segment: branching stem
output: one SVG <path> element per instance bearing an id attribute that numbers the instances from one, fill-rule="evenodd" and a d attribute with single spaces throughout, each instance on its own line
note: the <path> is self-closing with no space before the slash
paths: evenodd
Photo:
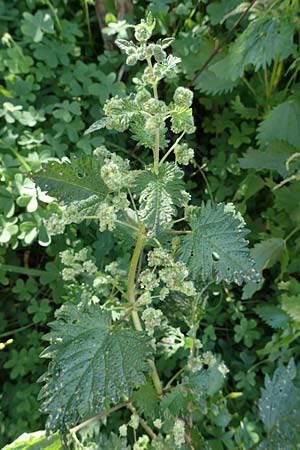
<path id="1" fill-rule="evenodd" d="M 70 429 L 71 434 L 72 433 L 75 433 L 86 426 L 95 421 L 98 420 L 102 419 L 106 417 L 112 413 L 118 410 L 127 406 L 128 406 L 128 401 L 125 401 L 93 417 L 74 427 Z"/>
<path id="2" fill-rule="evenodd" d="M 137 331 L 143 331 L 143 329 L 138 313 L 135 308 L 135 280 L 138 264 L 145 242 L 146 238 L 144 234 L 143 235 L 144 229 L 140 230 L 140 231 L 132 257 L 129 269 L 128 282 L 128 287 L 127 296 L 129 302 L 133 308 L 131 314 L 132 319 L 134 326 Z M 162 393 L 162 385 L 154 362 L 149 360 L 149 364 L 151 369 L 151 375 L 154 386 L 158 394 L 161 395 Z"/>
<path id="3" fill-rule="evenodd" d="M 153 164 L 154 172 L 157 173 L 159 164 L 159 158 L 160 138 L 160 132 L 159 128 L 158 128 L 155 133 L 155 138 L 153 152 L 153 157 L 154 159 Z M 155 99 L 158 100 L 157 80 L 153 85 L 153 94 Z M 151 56 L 146 58 L 150 71 L 153 73 L 153 66 L 151 60 Z"/>

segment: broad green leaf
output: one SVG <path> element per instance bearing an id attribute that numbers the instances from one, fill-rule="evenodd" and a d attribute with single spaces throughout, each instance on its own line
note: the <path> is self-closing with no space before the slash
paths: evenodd
<path id="1" fill-rule="evenodd" d="M 22 22 L 21 29 L 24 35 L 29 37 L 36 43 L 41 41 L 43 37 L 44 33 L 54 33 L 54 23 L 52 18 L 50 14 L 46 11 L 39 10 L 33 15 L 27 12 L 23 12 L 23 18 Z"/>
<path id="2" fill-rule="evenodd" d="M 79 157 L 75 155 L 71 156 L 71 162 L 50 162 L 38 172 L 32 174 L 32 178 L 41 189 L 48 192 L 52 196 L 57 198 L 60 204 L 69 206 L 70 222 L 75 221 L 80 221 L 80 218 L 89 215 L 96 215 L 98 207 L 108 193 L 108 188 L 100 176 L 100 170 L 104 163 L 104 158 L 95 152 L 92 157 L 84 155 Z"/>
<path id="3" fill-rule="evenodd" d="M 282 307 L 285 312 L 296 322 L 300 322 L 300 296 L 298 295 L 293 295 L 283 294 L 281 298 Z"/>
<path id="4" fill-rule="evenodd" d="M 241 219 L 232 208 L 221 203 L 213 207 L 209 201 L 205 204 L 203 203 L 201 207 L 191 219 L 190 224 L 192 230 L 190 234 L 183 238 L 182 247 L 180 250 L 180 258 L 187 264 L 190 269 L 194 279 L 205 282 L 210 282 L 215 281 L 218 283 L 223 280 L 227 282 L 233 282 L 240 284 L 244 281 L 259 281 L 258 275 L 254 268 L 254 262 L 250 256 L 245 236 L 248 232 Z"/>
<path id="5" fill-rule="evenodd" d="M 264 241 L 258 243 L 251 249 L 250 254 L 255 263 L 255 268 L 258 273 L 262 274 L 263 270 L 272 267 L 275 263 L 279 261 L 282 255 L 286 249 L 286 245 L 285 241 L 281 238 L 271 238 Z M 263 285 L 264 279 L 262 277 L 261 283 L 249 282 L 244 286 L 243 290 L 243 294 L 242 298 L 247 299 L 251 298 L 256 291 L 260 290 Z"/>
<path id="6" fill-rule="evenodd" d="M 280 365 L 275 371 L 272 379 L 267 375 L 265 379 L 265 387 L 262 391 L 262 395 L 259 404 L 260 416 L 268 433 L 268 438 L 257 448 L 260 450 L 294 450 L 300 447 L 300 427 L 299 418 L 300 396 L 300 389 L 294 385 L 293 381 L 296 375 L 296 369 L 294 361 L 290 360 L 287 367 Z"/>
<path id="7" fill-rule="evenodd" d="M 257 271 L 261 271 L 265 269 L 273 266 L 280 258 L 282 254 L 286 248 L 286 242 L 281 238 L 272 238 L 265 240 L 256 244 L 251 251 L 251 256 L 255 262 L 255 267 Z"/>
<path id="8" fill-rule="evenodd" d="M 286 328 L 288 324 L 289 318 L 285 311 L 282 310 L 279 306 L 273 305 L 261 305 L 263 306 L 258 306 L 255 310 L 259 317 L 270 326 L 275 329 L 284 329 Z"/>
<path id="9" fill-rule="evenodd" d="M 256 71 L 269 65 L 276 59 L 280 61 L 288 57 L 294 50 L 293 35 L 294 37 L 294 27 L 290 20 L 277 16 L 262 14 L 256 17 L 239 36 L 229 48 L 229 52 L 227 56 L 218 62 L 210 66 L 210 70 L 218 74 L 226 74 L 226 78 L 234 81 L 242 76 L 247 65 L 252 64 Z"/>
<path id="10" fill-rule="evenodd" d="M 140 205 L 139 214 L 140 218 L 148 227 L 151 231 L 156 232 L 161 228 L 169 224 L 176 212 L 176 207 L 181 206 L 184 201 L 184 183 L 182 180 L 183 173 L 174 163 L 165 163 L 160 166 L 157 174 L 151 169 L 145 170 L 136 178 L 135 189 L 139 194 L 139 201 Z"/>
<path id="11" fill-rule="evenodd" d="M 38 431 L 33 433 L 24 433 L 12 443 L 5 446 L 2 450 L 62 450 L 63 448 L 59 437 L 57 433 L 46 438 L 46 431 Z"/>
<path id="12" fill-rule="evenodd" d="M 282 140 L 287 142 L 298 149 L 300 145 L 300 129 L 299 125 L 300 119 L 300 100 L 297 98 L 292 98 L 275 107 L 265 118 L 260 124 L 258 132 L 258 139 L 261 144 L 267 144 L 273 141 Z"/>
<path id="13" fill-rule="evenodd" d="M 148 383 L 140 387 L 132 396 L 134 404 L 138 410 L 139 413 L 144 415 L 146 418 L 150 418 L 152 419 L 157 417 L 157 410 L 159 406 L 159 398 L 154 388 L 152 383 L 148 382 Z"/>
<path id="14" fill-rule="evenodd" d="M 42 400 L 42 409 L 48 416 L 46 426 L 48 430 L 64 430 L 83 420 L 87 415 L 100 413 L 103 409 L 105 402 L 117 403 L 124 396 L 130 396 L 132 391 L 135 386 L 145 383 L 146 360 L 150 357 L 152 352 L 149 340 L 142 332 L 116 327 L 112 328 L 109 315 L 103 312 L 99 305 L 91 305 L 86 308 L 66 303 L 56 314 L 56 321 L 51 323 L 51 331 L 45 338 L 50 341 L 50 346 L 42 352 L 42 356 L 51 359 L 47 373 L 39 380 L 45 382 L 38 398 Z"/>
<path id="15" fill-rule="evenodd" d="M 274 170 L 278 171 L 280 175 L 285 176 L 287 175 L 287 172 L 285 164 L 286 160 L 293 154 L 295 148 L 284 141 L 275 141 L 267 145 L 266 149 L 258 150 L 251 148 L 249 148 L 242 158 L 239 158 L 240 167 L 244 169 L 252 168 L 258 170 Z"/>
<path id="16" fill-rule="evenodd" d="M 221 389 L 224 383 L 224 377 L 218 369 L 218 365 L 216 365 L 208 369 L 202 369 L 194 373 L 188 378 L 188 382 L 187 384 L 191 389 L 196 391 L 201 392 L 207 395 L 213 395 Z"/>

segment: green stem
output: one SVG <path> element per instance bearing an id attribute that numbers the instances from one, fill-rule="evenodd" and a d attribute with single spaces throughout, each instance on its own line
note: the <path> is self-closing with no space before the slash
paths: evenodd
<path id="1" fill-rule="evenodd" d="M 298 226 L 294 228 L 288 235 L 284 240 L 286 244 L 288 240 L 295 234 L 300 230 L 300 226 Z"/>
<path id="2" fill-rule="evenodd" d="M 5 332 L 0 334 L 0 338 L 13 335 L 14 334 L 21 332 L 26 329 L 31 327 L 35 325 L 35 324 L 32 323 L 25 326 Z"/>
<path id="3" fill-rule="evenodd" d="M 155 138 L 153 152 L 153 160 L 154 158 L 153 164 L 154 172 L 156 173 L 158 172 L 159 162 L 159 158 L 160 138 L 160 132 L 159 128 L 158 128 L 155 133 Z M 154 97 L 157 101 L 158 99 L 157 80 L 153 85 L 153 91 Z M 151 56 L 146 58 L 150 71 L 153 73 L 153 66 L 151 60 Z"/>
<path id="4" fill-rule="evenodd" d="M 255 98 L 259 97 L 258 96 L 255 90 L 249 82 L 244 76 L 242 79 L 242 80 L 244 83 L 248 88 Z"/>
<path id="5" fill-rule="evenodd" d="M 160 162 L 160 164 L 162 164 L 172 152 L 174 149 L 178 144 L 183 137 L 185 133 L 185 131 L 183 131 L 180 136 L 179 136 L 175 142 L 166 153 L 163 157 Z"/>
<path id="6" fill-rule="evenodd" d="M 88 5 L 87 0 L 83 0 L 83 5 L 85 17 L 85 21 L 87 26 L 88 36 L 90 43 L 93 44 L 92 31 L 91 33 L 90 19 Z"/>
<path id="7" fill-rule="evenodd" d="M 16 273 L 22 274 L 30 276 L 41 276 L 45 274 L 46 272 L 47 271 L 41 270 L 33 269 L 22 267 L 11 265 L 4 264 L 0 264 L 0 270 Z"/>
<path id="8" fill-rule="evenodd" d="M 27 171 L 31 171 L 31 168 L 25 160 L 20 154 L 19 152 L 12 147 L 7 145 L 2 139 L 0 139 L 0 143 L 6 147 L 4 148 L 8 148 L 20 162 L 24 167 Z"/>
<path id="9" fill-rule="evenodd" d="M 128 278 L 128 285 L 127 298 L 133 309 L 131 315 L 134 326 L 137 331 L 143 331 L 143 329 L 138 313 L 135 308 L 136 301 L 135 300 L 135 280 L 139 259 L 141 255 L 144 245 L 146 238 L 142 231 L 142 229 L 137 240 L 130 264 Z M 151 369 L 151 375 L 154 386 L 158 394 L 161 395 L 162 393 L 162 385 L 155 365 L 154 361 L 148 361 L 149 365 Z"/>
<path id="10" fill-rule="evenodd" d="M 164 391 L 168 391 L 172 384 L 178 377 L 179 376 L 180 376 L 183 371 L 184 373 L 185 368 L 181 368 L 178 372 L 176 372 L 174 376 L 170 379 L 164 388 Z"/>
<path id="11" fill-rule="evenodd" d="M 49 8 L 52 12 L 53 13 L 57 28 L 59 32 L 62 32 L 62 26 L 60 20 L 58 16 L 55 8 L 52 4 L 50 0 L 46 0 L 46 4 L 47 4 Z"/>
<path id="12" fill-rule="evenodd" d="M 269 86 L 268 73 L 267 68 L 264 68 L 263 74 L 264 74 L 265 93 L 267 101 L 269 99 L 270 91 Z"/>

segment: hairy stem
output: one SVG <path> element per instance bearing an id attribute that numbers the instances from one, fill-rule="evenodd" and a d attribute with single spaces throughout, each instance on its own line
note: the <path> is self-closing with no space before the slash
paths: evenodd
<path id="1" fill-rule="evenodd" d="M 158 128 L 155 133 L 155 139 L 153 151 L 153 156 L 154 160 L 153 164 L 154 172 L 157 173 L 159 164 L 159 158 L 160 138 L 160 133 L 159 128 Z M 153 85 L 153 94 L 155 99 L 158 100 L 157 80 Z M 150 71 L 153 73 L 153 66 L 151 60 L 151 56 L 146 58 Z"/>
<path id="2" fill-rule="evenodd" d="M 112 413 L 118 410 L 127 406 L 128 406 L 128 401 L 125 401 L 95 416 L 72 428 L 70 430 L 71 433 L 75 433 L 78 431 L 91 423 L 96 420 L 99 420 L 106 417 Z"/>
<path id="3" fill-rule="evenodd" d="M 87 0 L 83 0 L 83 6 L 85 18 L 86 26 L 87 26 L 88 36 L 90 43 L 93 44 L 93 40 L 90 23 L 90 18 L 89 13 L 88 4 Z"/>
<path id="4" fill-rule="evenodd" d="M 134 326 L 137 331 L 143 331 L 143 329 L 138 313 L 135 308 L 135 280 L 139 259 L 141 255 L 146 238 L 142 232 L 145 230 L 141 230 L 141 232 L 138 237 L 134 251 L 132 257 L 129 269 L 127 298 L 133 309 L 132 310 L 131 315 Z M 162 394 L 162 385 L 154 362 L 149 360 L 149 364 L 151 369 L 151 375 L 153 383 L 157 393 L 160 395 Z"/>

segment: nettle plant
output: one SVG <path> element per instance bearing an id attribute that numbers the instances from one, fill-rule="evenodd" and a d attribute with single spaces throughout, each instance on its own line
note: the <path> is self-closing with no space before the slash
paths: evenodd
<path id="1" fill-rule="evenodd" d="M 43 410 L 48 416 L 46 427 L 50 433 L 58 430 L 66 436 L 70 430 L 74 433 L 95 418 L 104 418 L 122 408 L 130 410 L 125 423 L 114 431 L 123 448 L 143 449 L 194 448 L 194 443 L 205 442 L 201 436 L 206 433 L 202 425 L 205 412 L 211 407 L 210 398 L 214 396 L 214 408 L 220 412 L 224 407 L 225 397 L 218 396 L 228 369 L 218 356 L 202 349 L 199 325 L 208 298 L 207 287 L 214 283 L 240 283 L 258 280 L 245 238 L 247 232 L 244 221 L 232 204 L 214 204 L 208 202 L 196 207 L 190 204 L 191 197 L 185 189 L 183 168 L 194 158 L 194 152 L 184 140 L 184 136 L 195 132 L 195 128 L 191 106 L 194 93 L 183 87 L 177 87 L 170 103 L 159 98 L 159 83 L 165 78 L 173 77 L 180 59 L 166 52 L 172 41 L 172 37 L 149 43 L 155 23 L 150 15 L 133 29 L 135 41 L 117 40 L 116 44 L 126 53 L 128 66 L 145 60 L 146 66 L 141 76 L 135 79 L 136 91 L 125 97 L 115 96 L 105 102 L 104 116 L 86 131 L 91 132 L 104 128 L 124 132 L 129 129 L 138 145 L 151 150 L 153 154 L 152 164 L 132 170 L 129 162 L 103 146 L 95 150 L 92 156 L 71 156 L 69 160 L 50 162 L 32 176 L 37 185 L 62 203 L 63 217 L 56 216 L 53 222 L 76 223 L 86 220 L 99 222 L 100 232 L 109 230 L 119 244 L 124 241 L 133 251 L 127 268 L 121 267 L 118 261 L 113 261 L 101 272 L 85 249 L 79 251 L 67 250 L 62 253 L 63 278 L 70 283 L 70 299 L 56 313 L 56 320 L 50 324 L 51 330 L 45 337 L 51 343 L 41 356 L 51 359 L 47 373 L 42 377 L 43 386 L 40 395 Z M 181 356 L 169 372 L 164 369 L 176 352 Z M 79 275 L 83 281 L 76 284 Z"/>

